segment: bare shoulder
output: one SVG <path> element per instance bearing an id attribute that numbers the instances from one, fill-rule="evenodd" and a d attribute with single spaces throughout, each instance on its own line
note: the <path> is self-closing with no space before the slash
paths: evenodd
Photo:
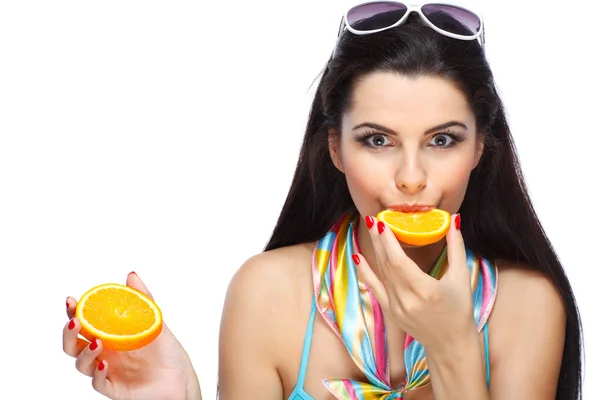
<path id="1" fill-rule="evenodd" d="M 554 285 L 548 277 L 541 272 L 534 270 L 526 265 L 504 261 L 495 262 L 499 270 L 498 279 L 498 290 L 496 307 L 502 311 L 510 311 L 512 315 L 516 315 L 529 312 L 547 312 L 555 314 L 557 316 L 564 316 L 564 312 L 562 300 Z"/>
<path id="2" fill-rule="evenodd" d="M 278 249 L 253 256 L 246 261 L 233 276 L 228 287 L 222 314 L 219 338 L 219 372 L 220 394 L 223 399 L 248 398 L 281 399 L 284 391 L 278 370 L 278 366 L 289 347 L 290 328 L 301 312 L 299 296 L 303 293 L 310 295 L 308 290 L 300 290 L 302 286 L 310 285 L 310 263 L 312 251 L 312 246 L 303 244 Z"/>
<path id="3" fill-rule="evenodd" d="M 311 281 L 311 273 L 310 262 L 312 254 L 312 244 L 299 244 L 273 250 L 255 255 L 247 260 L 232 277 L 227 290 L 222 318 L 222 330 L 235 329 L 250 329 L 254 334 L 254 341 L 259 342 L 264 340 L 271 346 L 275 344 L 272 340 L 281 340 L 283 331 L 300 316 L 304 314 L 304 309 L 301 305 L 310 304 L 305 297 L 311 292 L 306 290 Z"/>
<path id="4" fill-rule="evenodd" d="M 301 287 L 305 285 L 311 273 L 310 262 L 314 244 L 298 244 L 260 253 L 248 259 L 233 276 L 229 284 L 227 297 L 230 301 L 239 298 L 243 301 L 244 308 L 260 303 L 263 310 L 268 309 L 270 315 L 278 315 L 283 312 L 289 313 L 291 305 L 299 300 L 297 296 L 302 295 Z"/>
<path id="5" fill-rule="evenodd" d="M 537 393 L 538 398 L 546 398 L 541 394 L 547 392 L 547 396 L 552 396 L 559 373 L 564 345 L 566 325 L 566 314 L 561 297 L 549 278 L 542 273 L 526 266 L 508 262 L 497 262 L 499 274 L 497 298 L 489 320 L 490 339 L 490 360 L 492 364 L 492 381 L 502 382 L 503 389 L 498 391 L 506 394 L 516 386 L 523 388 L 516 398 L 523 398 L 525 392 Z M 516 383 L 525 377 L 530 380 L 534 375 L 538 384 L 532 385 L 524 381 L 521 386 Z M 545 368 L 530 372 L 543 364 Z M 547 385 L 545 389 L 538 387 L 543 383 Z"/>

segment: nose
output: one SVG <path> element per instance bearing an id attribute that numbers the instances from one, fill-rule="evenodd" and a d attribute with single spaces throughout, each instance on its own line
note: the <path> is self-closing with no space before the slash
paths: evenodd
<path id="1" fill-rule="evenodd" d="M 409 154 L 405 153 L 397 171 L 395 181 L 396 181 L 396 185 L 404 194 L 416 194 L 426 187 L 427 176 L 420 160 L 418 154 Z"/>

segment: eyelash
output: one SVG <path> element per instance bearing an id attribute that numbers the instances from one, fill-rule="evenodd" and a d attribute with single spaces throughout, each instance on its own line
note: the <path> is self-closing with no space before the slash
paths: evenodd
<path id="1" fill-rule="evenodd" d="M 381 146 L 372 146 L 369 142 L 368 144 L 368 140 L 375 136 L 382 136 L 386 138 L 389 140 L 388 135 L 375 131 L 368 130 L 360 134 L 360 136 L 356 138 L 356 141 L 367 147 L 372 148 L 383 147 Z"/>
<path id="2" fill-rule="evenodd" d="M 375 149 L 382 147 L 388 147 L 386 146 L 373 146 L 367 141 L 371 138 L 375 136 L 383 136 L 389 140 L 388 135 L 377 131 L 365 131 L 364 133 L 360 134 L 360 136 L 356 138 L 357 142 L 358 142 L 367 147 Z M 456 134 L 448 130 L 444 130 L 439 132 L 432 136 L 432 139 L 440 135 L 445 135 L 451 138 L 452 140 L 451 144 L 445 147 L 432 146 L 437 148 L 440 150 L 446 150 L 451 148 L 455 146 L 455 145 L 464 141 L 464 137 Z"/>

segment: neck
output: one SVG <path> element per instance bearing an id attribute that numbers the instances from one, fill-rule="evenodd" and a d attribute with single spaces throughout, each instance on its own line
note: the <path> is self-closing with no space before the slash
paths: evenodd
<path id="1" fill-rule="evenodd" d="M 417 264 L 424 273 L 429 273 L 442 252 L 446 243 L 445 239 L 427 246 L 411 247 L 407 245 L 401 244 L 404 251 L 411 260 Z M 375 274 L 381 279 L 378 266 L 377 260 L 372 243 L 364 218 L 359 218 L 358 235 L 358 244 L 362 254 Z"/>

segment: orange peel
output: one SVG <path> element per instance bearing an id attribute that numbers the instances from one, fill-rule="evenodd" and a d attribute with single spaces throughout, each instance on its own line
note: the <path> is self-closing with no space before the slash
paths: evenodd
<path id="1" fill-rule="evenodd" d="M 451 216 L 447 211 L 435 208 L 427 211 L 409 212 L 403 212 L 391 210 L 383 210 L 376 215 L 378 221 L 382 221 L 386 223 L 399 241 L 407 244 L 420 246 L 432 244 L 444 238 L 450 226 Z"/>

